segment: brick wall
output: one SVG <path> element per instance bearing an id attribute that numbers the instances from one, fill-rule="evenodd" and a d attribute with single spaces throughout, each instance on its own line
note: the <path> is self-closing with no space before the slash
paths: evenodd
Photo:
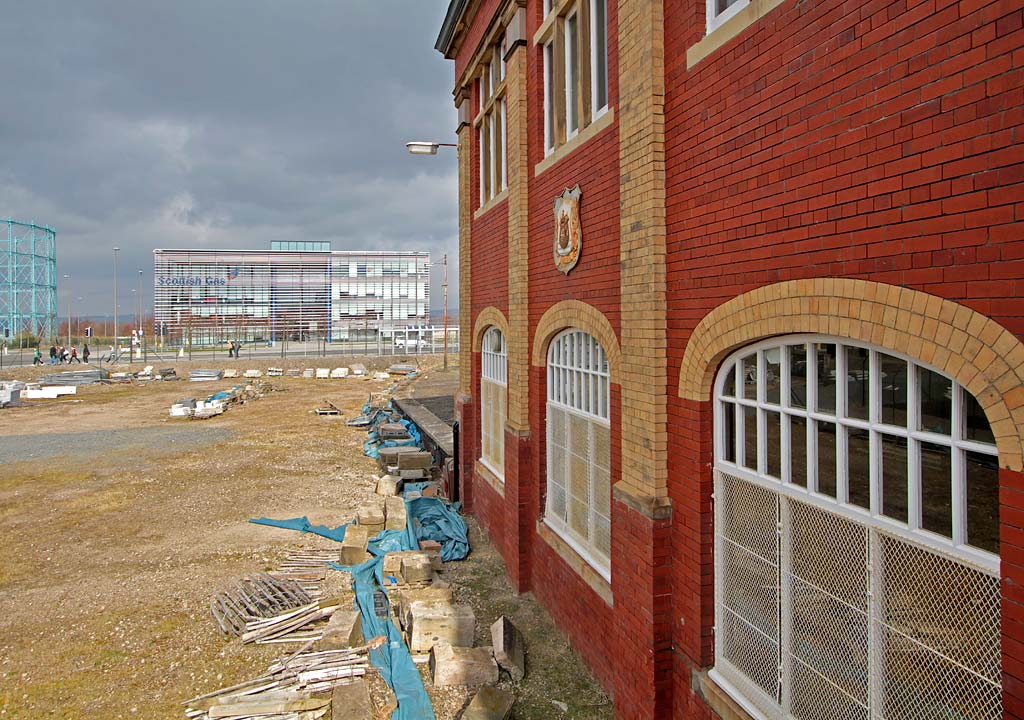
<path id="1" fill-rule="evenodd" d="M 718 306 L 753 289 L 797 278 L 858 278 L 910 288 L 955 301 L 993 319 L 1020 338 L 1024 333 L 1024 21 L 1019 1 L 871 0 L 854 6 L 834 0 L 808 4 L 787 0 L 689 69 L 686 51 L 705 37 L 703 1 L 664 0 L 665 218 L 667 345 L 668 478 L 671 518 L 653 519 L 622 502 L 613 503 L 613 611 L 598 591 L 535 531 L 545 502 L 545 369 L 529 367 L 529 428 L 503 498 L 479 478 L 473 484 L 473 510 L 490 529 L 518 589 L 532 588 L 616 701 L 618 716 L 711 718 L 698 672 L 712 663 L 713 599 L 711 501 L 712 419 L 708 397 L 679 397 L 676 385 L 686 346 L 699 322 Z M 507 312 L 509 263 L 529 263 L 528 330 L 531 347 L 543 313 L 561 300 L 582 300 L 603 313 L 619 339 L 622 335 L 620 112 L 617 2 L 609 0 L 611 126 L 537 176 L 533 167 L 544 158 L 542 50 L 526 44 L 528 220 L 526 257 L 507 257 L 507 208 L 504 203 L 472 222 L 472 314 L 491 304 Z M 1004 555 L 1004 680 L 1006 716 L 1024 718 L 1024 596 L 1015 590 L 1024 582 L 1024 474 L 1003 469 L 1001 493 Z M 553 197 L 578 182 L 582 190 L 583 254 L 568 278 L 553 268 Z M 498 3 L 484 0 L 455 64 L 461 75 Z M 613 385 L 613 484 L 621 477 L 621 386 Z M 472 408 L 466 409 L 473 431 L 464 441 L 464 457 L 477 457 L 479 439 Z M 527 5 L 527 38 L 531 38 L 541 23 L 539 0 Z M 474 209 L 479 195 L 475 130 L 469 185 Z M 476 356 L 472 393 L 479 382 Z"/>
<path id="2" fill-rule="evenodd" d="M 1024 151 L 1020 142 L 1024 121 L 1024 59 L 1019 2 L 866 2 L 855 7 L 833 0 L 808 5 L 786 2 L 689 70 L 685 51 L 704 36 L 704 3 L 665 0 L 666 68 L 669 368 L 678 368 L 688 339 L 699 320 L 721 303 L 753 288 L 796 277 L 857 277 L 914 288 L 958 302 L 993 318 L 1019 337 L 1024 334 L 1024 225 Z M 713 598 L 711 552 L 711 411 L 708 403 L 678 399 L 669 373 L 670 459 L 675 564 L 672 571 L 677 715 L 691 716 L 690 670 L 712 663 Z M 1008 682 L 1008 710 L 1013 699 L 1017 674 Z M 1007 643 L 1016 657 L 1024 658 L 1024 646 Z M 1004 505 L 1004 521 L 1018 517 Z"/>

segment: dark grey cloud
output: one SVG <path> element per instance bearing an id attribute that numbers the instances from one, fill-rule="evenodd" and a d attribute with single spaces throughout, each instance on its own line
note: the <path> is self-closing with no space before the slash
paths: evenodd
<path id="1" fill-rule="evenodd" d="M 273 240 L 330 239 L 337 249 L 427 249 L 439 266 L 443 252 L 449 252 L 451 291 L 457 293 L 457 163 L 453 152 L 428 158 L 406 155 L 404 143 L 415 138 L 453 142 L 452 66 L 432 49 L 448 0 L 178 0 L 162 3 L 134 0 L 35 0 L 6 4 L 0 38 L 0 214 L 56 227 L 60 273 L 71 273 L 70 293 L 83 297 L 83 313 L 109 313 L 112 247 L 120 246 L 121 281 L 134 288 L 139 267 L 150 281 L 153 247 L 264 248 Z M 440 303 L 440 272 L 436 272 L 434 296 Z M 122 293 L 121 306 L 127 307 L 132 298 Z M 70 288 L 61 288 L 61 308 Z"/>

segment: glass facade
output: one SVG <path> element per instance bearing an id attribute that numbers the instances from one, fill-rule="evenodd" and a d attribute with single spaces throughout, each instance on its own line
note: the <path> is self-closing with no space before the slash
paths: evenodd
<path id="1" fill-rule="evenodd" d="M 393 337 L 395 330 L 429 323 L 429 252 L 369 252 L 329 251 L 329 243 L 273 243 L 274 248 L 294 245 L 317 247 L 311 250 L 154 250 L 154 335 L 170 342 L 190 342 L 197 345 L 217 344 L 232 340 L 270 343 L 282 340 L 339 342 Z"/>

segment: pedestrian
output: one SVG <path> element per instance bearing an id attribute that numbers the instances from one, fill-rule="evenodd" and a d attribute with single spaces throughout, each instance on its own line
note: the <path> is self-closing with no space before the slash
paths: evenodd
<path id="1" fill-rule="evenodd" d="M 60 350 L 61 352 L 61 359 L 63 363 L 70 364 L 71 362 L 71 353 L 67 347 L 61 346 Z"/>
<path id="2" fill-rule="evenodd" d="M 240 357 L 241 342 L 236 341 L 234 350 L 236 359 L 239 359 Z"/>
<path id="3" fill-rule="evenodd" d="M 234 343 L 233 341 L 229 341 L 228 345 L 229 359 L 234 357 Z"/>
<path id="4" fill-rule="evenodd" d="M 109 354 L 107 358 L 107 362 L 113 363 L 115 358 L 115 349 L 113 344 L 109 346 Z"/>
<path id="5" fill-rule="evenodd" d="M 76 362 L 80 364 L 82 362 L 77 353 L 77 348 L 72 346 L 71 351 L 69 363 Z"/>
<path id="6" fill-rule="evenodd" d="M 34 352 L 33 365 L 42 365 L 43 363 L 41 353 L 39 347 L 36 347 Z"/>
<path id="7" fill-rule="evenodd" d="M 84 364 L 88 364 L 91 353 L 89 347 L 86 342 L 83 346 L 83 354 Z"/>
<path id="8" fill-rule="evenodd" d="M 57 349 L 55 345 L 51 345 L 49 351 L 50 365 L 57 365 Z"/>

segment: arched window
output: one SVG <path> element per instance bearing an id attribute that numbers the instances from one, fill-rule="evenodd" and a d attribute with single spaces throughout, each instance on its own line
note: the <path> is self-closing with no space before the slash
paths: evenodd
<path id="1" fill-rule="evenodd" d="M 499 328 L 491 326 L 484 334 L 481 353 L 481 396 L 480 406 L 481 428 L 481 462 L 499 478 L 504 479 L 504 428 L 507 412 L 507 355 L 505 337 Z"/>
<path id="2" fill-rule="evenodd" d="M 1001 718 L 998 465 L 993 435 L 983 411 L 973 396 L 952 379 L 891 351 L 828 337 L 794 336 L 746 348 L 724 362 L 715 383 L 715 668 L 712 675 L 747 707 L 768 718 Z"/>
<path id="3" fill-rule="evenodd" d="M 547 364 L 547 487 L 545 522 L 606 578 L 610 578 L 610 394 L 608 362 L 603 349 L 595 338 L 583 331 L 573 329 L 561 333 L 550 343 Z"/>

